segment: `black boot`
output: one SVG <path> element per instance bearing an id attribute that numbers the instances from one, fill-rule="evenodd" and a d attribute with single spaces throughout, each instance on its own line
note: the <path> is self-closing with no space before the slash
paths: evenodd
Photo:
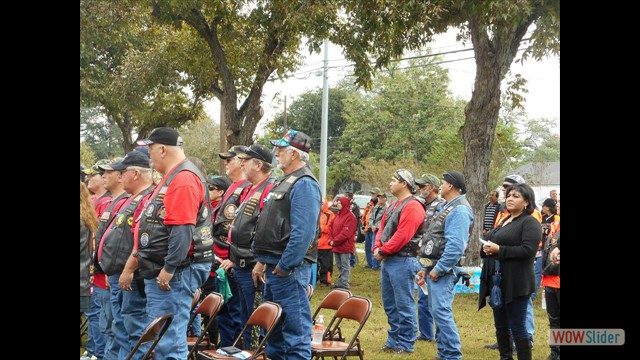
<path id="1" fill-rule="evenodd" d="M 511 333 L 496 333 L 498 348 L 500 356 L 500 360 L 513 360 L 513 355 L 512 342 Z"/>
<path id="2" fill-rule="evenodd" d="M 517 354 L 518 360 L 531 360 L 532 358 L 531 343 L 529 338 L 516 338 L 514 340 L 516 347 Z"/>
<path id="3" fill-rule="evenodd" d="M 551 350 L 550 354 L 547 359 L 548 360 L 560 360 L 560 347 L 558 346 L 550 346 Z"/>

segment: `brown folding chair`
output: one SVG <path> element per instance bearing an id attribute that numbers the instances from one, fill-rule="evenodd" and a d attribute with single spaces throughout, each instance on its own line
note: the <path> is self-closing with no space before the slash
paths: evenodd
<path id="1" fill-rule="evenodd" d="M 167 313 L 156 318 L 148 325 L 126 359 L 127 360 L 131 360 L 139 347 L 144 344 L 152 342 L 150 347 L 141 360 L 146 360 L 151 357 L 155 347 L 170 325 L 173 319 L 173 313 Z"/>
<path id="2" fill-rule="evenodd" d="M 344 319 L 351 320 L 359 323 L 349 342 L 334 340 L 323 340 L 321 344 L 312 344 L 312 357 L 324 359 L 325 356 L 330 356 L 336 358 L 340 355 L 342 360 L 349 356 L 359 356 L 360 360 L 363 360 L 364 351 L 361 346 L 359 336 L 360 333 L 371 313 L 372 307 L 371 301 L 367 298 L 356 296 L 352 296 L 345 301 L 340 307 L 328 327 L 329 328 L 339 326 Z"/>
<path id="3" fill-rule="evenodd" d="M 232 345 L 240 349 L 244 349 L 244 334 L 247 328 L 251 326 L 258 326 L 264 329 L 265 334 L 256 349 L 245 350 L 252 355 L 246 359 L 251 360 L 258 359 L 267 360 L 265 345 L 282 316 L 282 309 L 280 305 L 274 302 L 266 301 L 258 306 L 247 321 L 239 335 Z M 233 360 L 238 358 L 220 354 L 214 349 L 197 350 L 198 359 Z"/>
<path id="4" fill-rule="evenodd" d="M 322 309 L 328 309 L 332 310 L 337 311 L 342 304 L 349 298 L 353 295 L 349 290 L 345 289 L 334 289 L 329 292 L 318 306 L 314 313 L 312 317 L 312 324 L 315 324 L 318 315 Z M 338 340 L 342 341 L 345 339 L 342 335 L 339 325 L 336 329 L 331 329 L 327 326 L 324 334 L 322 339 L 329 340 Z M 328 319 L 329 317 L 325 315 L 325 319 Z"/>
<path id="5" fill-rule="evenodd" d="M 200 314 L 209 319 L 204 329 L 199 337 L 187 337 L 187 343 L 189 350 L 188 359 L 196 359 L 196 352 L 199 348 L 210 349 L 216 348 L 210 341 L 206 330 L 215 319 L 215 317 L 220 310 L 224 303 L 224 297 L 220 293 L 212 292 L 205 297 L 200 303 L 195 311 L 191 316 L 188 327 L 189 328 L 193 322 L 197 314 Z M 205 345 L 201 345 L 204 339 Z"/>
<path id="6" fill-rule="evenodd" d="M 193 314 L 194 310 L 195 312 L 196 307 L 200 302 L 202 294 L 202 290 L 201 288 L 197 288 L 194 293 L 194 296 L 192 301 L 190 313 Z"/>
<path id="7" fill-rule="evenodd" d="M 307 288 L 306 291 L 308 299 L 310 300 L 314 292 L 314 290 L 313 285 L 309 284 L 307 284 Z"/>

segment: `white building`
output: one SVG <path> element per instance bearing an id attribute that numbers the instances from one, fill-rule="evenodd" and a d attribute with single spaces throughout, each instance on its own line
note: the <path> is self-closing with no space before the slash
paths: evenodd
<path id="1" fill-rule="evenodd" d="M 530 163 L 520 167 L 513 171 L 513 173 L 523 176 L 526 181 L 533 189 L 535 191 L 536 203 L 540 209 L 542 204 L 545 199 L 550 197 L 549 192 L 554 189 L 555 189 L 560 197 L 560 161 L 555 162 L 548 162 Z"/>

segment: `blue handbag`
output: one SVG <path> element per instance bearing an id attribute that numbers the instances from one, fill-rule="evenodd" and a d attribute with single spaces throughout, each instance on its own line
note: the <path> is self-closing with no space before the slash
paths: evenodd
<path id="1" fill-rule="evenodd" d="M 500 268 L 500 262 L 496 258 L 495 263 L 495 269 L 493 277 L 492 276 L 493 282 L 493 286 L 489 295 L 489 304 L 492 309 L 496 310 L 501 309 L 504 305 L 503 294 L 500 286 L 502 278 Z"/>

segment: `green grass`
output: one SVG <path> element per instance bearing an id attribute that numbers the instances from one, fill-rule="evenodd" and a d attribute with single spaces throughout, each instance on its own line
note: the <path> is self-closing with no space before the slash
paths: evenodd
<path id="1" fill-rule="evenodd" d="M 463 359 L 499 359 L 498 350 L 484 349 L 484 345 L 496 343 L 492 312 L 489 306 L 478 311 L 478 294 L 456 294 L 454 300 L 454 316 L 461 338 Z M 364 268 L 366 261 L 363 253 L 358 253 L 358 263 L 351 273 L 351 285 L 350 289 L 353 294 L 369 298 L 372 302 L 373 307 L 372 312 L 360 336 L 362 346 L 365 350 L 365 359 L 387 359 L 395 356 L 376 350 L 385 343 L 389 327 L 382 303 L 380 288 L 380 272 Z M 532 359 L 546 359 L 549 353 L 548 340 L 548 333 L 549 327 L 546 312 L 541 306 L 540 302 L 541 298 L 538 294 L 534 303 L 534 314 L 536 327 L 535 338 L 535 345 L 532 355 Z M 414 350 L 414 354 L 398 356 L 404 359 L 433 359 L 437 353 L 436 344 L 427 342 L 417 341 Z M 325 286 L 318 286 L 315 291 L 311 300 L 312 312 L 316 309 L 318 305 L 331 289 Z M 356 244 L 357 248 L 363 249 L 365 244 Z M 332 314 L 325 316 L 327 325 Z M 335 268 L 333 274 L 339 274 Z M 352 330 L 347 332 L 352 335 Z"/>
<path id="2" fill-rule="evenodd" d="M 484 349 L 484 345 L 495 343 L 495 331 L 491 309 L 487 306 L 481 310 L 477 310 L 478 294 L 456 294 L 454 300 L 454 316 L 461 338 L 463 359 L 495 359 L 499 358 L 497 350 Z M 358 253 L 358 264 L 351 270 L 351 292 L 355 295 L 363 296 L 369 298 L 372 302 L 373 307 L 372 312 L 360 336 L 361 344 L 365 351 L 365 358 L 373 360 L 380 359 L 387 359 L 395 356 L 376 350 L 385 343 L 388 329 L 387 318 L 383 308 L 380 287 L 380 272 L 364 268 L 366 261 L 363 253 Z M 536 328 L 535 339 L 535 346 L 533 350 L 533 359 L 546 359 L 549 353 L 548 336 L 549 326 L 546 311 L 541 308 L 541 296 L 537 295 L 534 305 L 534 312 Z M 415 353 L 396 357 L 405 359 L 433 359 L 437 353 L 437 344 L 419 341 L 415 345 Z M 325 286 L 318 286 L 315 290 L 311 300 L 312 313 L 331 289 Z M 327 326 L 333 315 L 331 311 L 324 311 Z M 342 326 L 346 329 L 346 334 L 351 335 L 355 326 Z M 355 245 L 360 249 L 364 249 L 364 243 Z M 337 270 L 334 266 L 333 274 L 338 275 Z M 85 349 L 81 348 L 81 354 Z"/>

